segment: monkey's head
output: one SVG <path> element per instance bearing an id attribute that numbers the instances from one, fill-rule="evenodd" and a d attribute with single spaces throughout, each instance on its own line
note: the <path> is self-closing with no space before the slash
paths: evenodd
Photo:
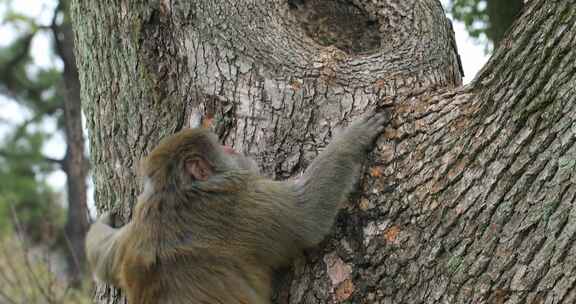
<path id="1" fill-rule="evenodd" d="M 216 135 L 208 130 L 200 128 L 196 129 L 186 129 L 163 139 L 151 152 L 142 163 L 142 172 L 147 179 L 151 181 L 155 191 L 165 190 L 174 191 L 165 187 L 191 184 L 197 182 L 209 181 L 213 176 L 232 171 L 243 170 L 257 171 L 255 162 L 230 148 L 220 144 Z"/>

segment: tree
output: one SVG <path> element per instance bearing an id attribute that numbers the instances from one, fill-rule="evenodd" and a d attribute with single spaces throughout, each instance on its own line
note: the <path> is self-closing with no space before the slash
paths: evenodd
<path id="1" fill-rule="evenodd" d="M 280 179 L 298 175 L 340 127 L 375 105 L 388 105 L 394 113 L 393 122 L 379 141 L 357 194 L 340 214 L 332 236 L 318 248 L 308 251 L 278 283 L 277 303 L 573 303 L 576 296 L 574 269 L 575 199 L 574 173 L 576 145 L 575 112 L 576 59 L 576 1 L 533 0 L 471 85 L 461 87 L 461 74 L 452 32 L 438 0 L 388 1 L 229 1 L 201 0 L 180 2 L 154 1 L 106 3 L 74 0 L 72 7 L 83 100 L 88 122 L 98 209 L 114 209 L 128 221 L 138 190 L 136 163 L 164 136 L 184 127 L 198 113 L 217 122 L 216 129 L 224 142 L 256 158 L 267 175 Z M 112 303 L 117 295 L 100 286 L 97 291 L 101 303 Z"/>
<path id="2" fill-rule="evenodd" d="M 13 12 L 6 13 L 5 21 L 18 24 L 24 29 L 15 42 L 0 51 L 0 87 L 2 93 L 11 97 L 32 114 L 30 119 L 15 127 L 12 135 L 4 139 L 4 148 L 0 149 L 0 163 L 4 164 L 0 177 L 6 187 L 0 187 L 0 195 L 5 196 L 6 206 L 10 203 L 16 205 L 19 216 L 24 216 L 28 235 L 47 234 L 46 226 L 53 226 L 58 219 L 54 210 L 58 208 L 53 190 L 48 187 L 44 178 L 45 174 L 58 170 L 63 170 L 67 177 L 67 196 L 68 204 L 66 220 L 60 239 L 60 247 L 66 249 L 67 271 L 72 286 L 78 287 L 84 275 L 84 237 L 89 225 L 89 214 L 87 204 L 87 183 L 88 162 L 86 158 L 81 117 L 80 88 L 73 50 L 73 35 L 67 11 L 67 1 L 63 0 L 56 6 L 51 24 L 47 25 L 38 24 L 32 18 Z M 56 67 L 42 68 L 35 65 L 30 54 L 32 39 L 41 32 L 47 32 L 53 35 L 54 53 L 63 61 L 63 71 Z M 63 159 L 53 159 L 42 154 L 41 149 L 49 135 L 42 127 L 42 122 L 47 116 L 57 120 L 58 128 L 64 134 L 66 142 L 66 153 Z M 41 241 L 49 241 L 55 234 L 50 234 Z"/>

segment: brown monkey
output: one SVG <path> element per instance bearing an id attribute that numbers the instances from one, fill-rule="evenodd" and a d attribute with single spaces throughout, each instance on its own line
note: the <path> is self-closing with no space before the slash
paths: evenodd
<path id="1" fill-rule="evenodd" d="M 145 185 L 143 193 L 139 196 L 133 219 L 123 228 L 112 228 L 109 214 L 105 215 L 91 227 L 87 237 L 87 253 L 89 261 L 99 279 L 125 290 L 129 304 L 188 304 L 192 303 L 215 304 L 270 304 L 272 271 L 279 266 L 286 265 L 304 248 L 318 244 L 330 230 L 341 202 L 345 200 L 360 176 L 362 163 L 375 139 L 389 120 L 385 113 L 373 113 L 353 124 L 332 142 L 298 180 L 275 181 L 259 176 L 252 161 L 220 145 L 215 135 L 204 129 L 184 130 L 165 139 L 153 150 L 144 162 Z"/>

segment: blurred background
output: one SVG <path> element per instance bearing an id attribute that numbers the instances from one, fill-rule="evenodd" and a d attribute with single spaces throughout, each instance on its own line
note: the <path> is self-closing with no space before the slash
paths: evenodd
<path id="1" fill-rule="evenodd" d="M 86 272 L 83 248 L 84 236 L 91 220 L 95 215 L 89 176 L 88 150 L 80 103 L 80 88 L 73 52 L 73 35 L 68 16 L 68 0 L 0 0 L 0 303 L 88 303 L 90 296 L 90 277 Z M 442 0 L 443 5 L 453 24 L 465 74 L 464 83 L 470 82 L 481 68 L 523 7 L 523 0 Z"/>

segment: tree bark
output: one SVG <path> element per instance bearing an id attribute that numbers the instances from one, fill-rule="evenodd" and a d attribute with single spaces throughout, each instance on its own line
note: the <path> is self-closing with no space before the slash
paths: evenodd
<path id="1" fill-rule="evenodd" d="M 330 137 L 359 114 L 377 106 L 392 106 L 394 118 L 367 163 L 366 175 L 356 193 L 339 216 L 332 235 L 318 248 L 308 251 L 278 283 L 276 303 L 573 303 L 576 296 L 573 253 L 576 233 L 573 206 L 576 194 L 572 172 L 576 163 L 575 93 L 576 77 L 576 1 L 530 1 L 524 13 L 472 84 L 460 88 L 462 74 L 450 24 L 437 0 L 339 0 L 276 0 L 228 1 L 202 0 L 188 2 L 154 1 L 103 3 L 96 1 L 72 1 L 82 93 L 89 129 L 98 209 L 116 209 L 127 222 L 139 191 L 137 169 L 138 161 L 164 136 L 179 130 L 198 117 L 214 119 L 221 140 L 256 159 L 267 176 L 279 179 L 297 176 L 329 141 Z M 118 303 L 118 293 L 99 285 L 97 296 L 99 303 Z"/>

